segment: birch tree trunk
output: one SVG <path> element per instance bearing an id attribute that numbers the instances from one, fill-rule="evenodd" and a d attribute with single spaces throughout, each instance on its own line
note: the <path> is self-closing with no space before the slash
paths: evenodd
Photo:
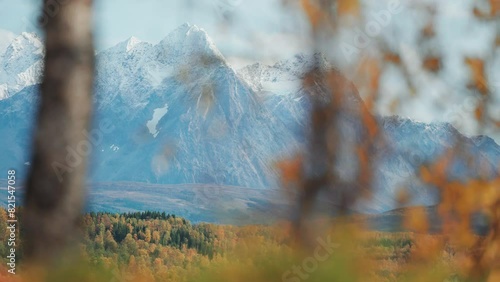
<path id="1" fill-rule="evenodd" d="M 44 0 L 45 22 L 42 23 L 45 29 L 45 44 L 46 50 L 44 76 L 41 88 L 41 100 L 34 139 L 32 167 L 28 178 L 23 222 L 25 233 L 25 253 L 28 259 L 43 260 L 54 258 L 64 249 L 76 233 L 78 220 L 84 206 L 85 192 L 86 158 L 92 149 L 85 136 L 90 125 L 94 71 L 94 53 L 92 31 L 92 0 Z"/>

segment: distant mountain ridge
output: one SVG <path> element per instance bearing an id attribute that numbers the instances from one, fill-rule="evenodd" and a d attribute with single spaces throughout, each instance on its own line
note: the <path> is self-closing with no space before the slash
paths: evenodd
<path id="1" fill-rule="evenodd" d="M 132 38 L 97 54 L 97 72 L 95 88 L 96 104 L 96 123 L 105 119 L 113 125 L 113 131 L 104 135 L 93 147 L 90 176 L 92 182 L 129 181 L 165 184 L 202 183 L 264 189 L 279 187 L 279 177 L 274 162 L 292 156 L 303 149 L 307 141 L 309 112 L 312 105 L 300 81 L 307 70 L 318 62 L 324 70 L 331 68 L 319 53 L 312 56 L 299 55 L 271 66 L 255 64 L 236 71 L 228 63 L 204 30 L 185 23 L 155 45 Z M 420 166 L 433 161 L 447 150 L 457 145 L 457 140 L 472 157 L 472 164 L 458 157 L 450 171 L 450 177 L 461 179 L 483 176 L 491 177 L 499 172 L 500 147 L 490 138 L 484 136 L 471 138 L 462 135 L 448 123 L 425 124 L 398 117 L 375 117 L 387 143 L 376 148 L 377 166 L 375 170 L 373 199 L 356 206 L 360 211 L 369 212 L 387 211 L 398 207 L 396 196 L 400 188 L 406 188 L 412 196 L 411 205 L 434 205 L 438 198 L 437 192 L 421 182 L 416 175 Z M 39 77 L 43 52 L 36 40 L 28 34 L 23 34 L 11 44 L 0 58 L 0 64 L 8 71 L 6 76 L 0 76 L 0 88 L 5 90 L 0 103 L 1 135 L 0 146 L 9 149 L 0 161 L 0 169 L 17 168 L 22 176 L 29 165 L 32 124 L 36 110 Z M 355 178 L 359 165 L 350 142 L 364 137 L 352 128 L 359 128 L 359 119 L 346 115 L 341 121 L 340 131 L 344 145 L 338 171 L 348 182 Z M 355 88 L 349 95 L 351 108 L 365 107 Z"/>

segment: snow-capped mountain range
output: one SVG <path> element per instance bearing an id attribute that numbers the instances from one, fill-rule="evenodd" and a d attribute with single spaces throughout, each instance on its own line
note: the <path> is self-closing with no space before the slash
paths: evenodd
<path id="1" fill-rule="evenodd" d="M 311 104 L 301 82 L 304 73 L 318 61 L 323 69 L 331 68 L 321 55 L 299 55 L 271 66 L 256 64 L 235 71 L 228 63 L 204 30 L 189 24 L 184 24 L 172 32 L 162 41 L 155 45 L 132 38 L 97 54 L 97 73 L 95 87 L 95 125 L 104 120 L 113 124 L 113 130 L 93 142 L 90 177 L 93 182 L 128 181 L 169 184 L 202 183 L 265 189 L 273 189 L 279 187 L 279 177 L 275 162 L 292 156 L 305 147 L 308 131 L 308 118 Z M 450 171 L 450 177 L 461 179 L 476 177 L 492 177 L 499 172 L 500 148 L 491 138 L 484 136 L 468 138 L 446 123 L 426 124 L 398 117 L 376 117 L 385 142 L 376 145 L 375 154 L 379 161 L 374 169 L 374 198 L 368 202 L 360 203 L 359 210 L 369 212 L 381 212 L 397 207 L 396 196 L 399 188 L 406 188 L 413 197 L 410 204 L 431 205 L 437 202 L 437 192 L 419 181 L 415 174 L 421 166 L 438 158 L 448 149 L 458 145 L 471 156 L 472 160 L 458 156 Z M 40 39 L 30 33 L 24 33 L 14 39 L 0 56 L 1 71 L 0 78 L 0 147 L 7 148 L 0 162 L 0 169 L 16 168 L 22 177 L 29 166 L 31 138 L 44 52 Z M 365 136 L 359 131 L 359 115 L 346 113 L 339 126 L 343 146 L 337 170 L 347 183 L 356 179 L 358 165 L 353 145 Z M 365 106 L 354 88 L 349 91 L 349 107 L 355 109 Z"/>

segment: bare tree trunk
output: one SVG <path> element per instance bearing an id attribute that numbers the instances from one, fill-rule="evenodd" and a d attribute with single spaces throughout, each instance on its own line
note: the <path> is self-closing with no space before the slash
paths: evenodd
<path id="1" fill-rule="evenodd" d="M 44 76 L 41 88 L 41 103 L 38 115 L 32 166 L 27 185 L 24 219 L 26 255 L 30 259 L 37 260 L 54 258 L 60 253 L 76 233 L 78 220 L 83 208 L 85 195 L 86 157 L 92 149 L 86 139 L 85 135 L 90 124 L 94 70 L 94 53 L 92 33 L 92 0 L 72 0 L 56 1 L 44 0 L 44 7 L 51 9 L 52 13 L 45 25 L 46 37 L 45 41 L 46 51 Z"/>

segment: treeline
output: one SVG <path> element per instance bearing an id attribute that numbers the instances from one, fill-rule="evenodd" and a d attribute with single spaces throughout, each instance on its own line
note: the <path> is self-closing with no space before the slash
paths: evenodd
<path id="1" fill-rule="evenodd" d="M 267 254 L 269 250 L 289 249 L 285 245 L 288 236 L 276 231 L 273 227 L 259 226 L 243 226 L 221 225 L 202 223 L 194 224 L 183 218 L 164 213 L 147 211 L 141 212 L 117 214 L 105 213 L 90 213 L 83 216 L 82 221 L 83 240 L 81 244 L 81 248 L 84 258 L 95 267 L 111 270 L 117 281 L 121 281 L 123 277 L 140 277 L 142 281 L 197 281 L 197 278 L 190 280 L 189 277 L 197 277 L 214 268 L 218 268 L 247 257 L 257 246 L 264 247 L 262 252 Z"/>
<path id="2" fill-rule="evenodd" d="M 246 266 L 254 263 L 249 259 L 254 252 L 261 253 L 260 257 L 267 258 L 271 249 L 274 253 L 283 250 L 289 250 L 287 243 L 289 236 L 271 226 L 245 226 L 219 225 L 204 223 L 194 224 L 183 218 L 162 212 L 147 211 L 117 214 L 102 212 L 93 212 L 82 215 L 80 225 L 82 237 L 79 243 L 79 248 L 84 264 L 89 264 L 94 271 L 100 269 L 112 276 L 115 281 L 130 281 L 130 277 L 140 277 L 141 281 L 198 281 L 198 277 L 212 270 L 236 263 Z M 7 217 L 6 211 L 0 207 L 0 263 L 0 281 L 8 275 L 5 268 L 6 257 L 8 250 L 5 243 L 8 235 L 6 231 Z M 19 238 L 17 243 L 19 271 L 23 273 L 22 248 L 22 242 Z M 18 213 L 18 219 L 20 223 L 22 219 Z M 83 271 L 79 267 L 76 271 Z"/>
<path id="3" fill-rule="evenodd" d="M 163 212 L 145 211 L 147 212 L 122 213 L 124 214 L 96 213 L 92 212 L 83 217 L 84 234 L 88 250 L 92 253 L 97 253 L 101 255 L 105 252 L 116 252 L 119 247 L 124 243 L 128 245 L 127 255 L 136 253 L 137 247 L 137 241 L 142 241 L 162 246 L 168 246 L 180 249 L 186 248 L 195 250 L 199 254 L 207 256 L 211 259 L 215 253 L 221 253 L 222 249 L 217 246 L 217 237 L 212 226 L 208 224 L 200 224 L 192 225 L 188 220 Z"/>
<path id="4" fill-rule="evenodd" d="M 317 238 L 314 253 L 305 252 L 293 243 L 292 224 L 285 222 L 270 226 L 256 225 L 242 226 L 205 224 L 192 224 L 186 219 L 159 212 L 143 212 L 116 214 L 99 212 L 86 214 L 81 217 L 82 238 L 78 245 L 82 263 L 61 266 L 60 272 L 72 278 L 76 272 L 86 278 L 76 279 L 50 280 L 46 281 L 211 281 L 298 281 L 301 275 L 309 277 L 308 281 L 392 281 L 409 280 L 408 269 L 418 269 L 417 273 L 439 274 L 439 278 L 431 276 L 425 281 L 463 281 L 456 278 L 461 275 L 457 257 L 469 257 L 473 252 L 459 250 L 447 242 L 444 236 L 430 234 L 365 232 L 356 229 L 349 223 L 328 231 L 328 236 Z M 7 215 L 4 209 L 0 209 L 0 250 L 0 281 L 9 281 L 6 266 Z M 440 242 L 446 247 L 438 254 L 431 264 L 414 260 Z M 19 273 L 25 273 L 22 258 L 22 243 L 19 239 L 17 249 Z M 306 271 L 313 258 L 319 260 L 314 262 L 318 271 Z M 318 249 L 321 256 L 316 256 Z"/>

